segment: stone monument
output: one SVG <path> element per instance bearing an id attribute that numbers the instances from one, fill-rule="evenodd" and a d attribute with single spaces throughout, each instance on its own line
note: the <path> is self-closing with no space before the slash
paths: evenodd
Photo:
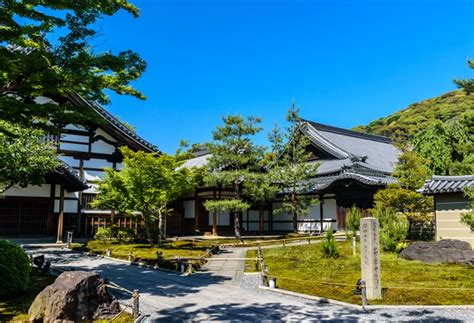
<path id="1" fill-rule="evenodd" d="M 365 282 L 366 286 L 367 299 L 382 299 L 381 286 L 380 250 L 379 241 L 379 224 L 378 219 L 371 217 L 361 218 L 360 230 L 361 238 L 361 260 L 362 278 Z"/>

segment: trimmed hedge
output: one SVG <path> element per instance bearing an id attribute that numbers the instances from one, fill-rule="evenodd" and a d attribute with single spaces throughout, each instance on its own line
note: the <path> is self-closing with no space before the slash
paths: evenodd
<path id="1" fill-rule="evenodd" d="M 21 292 L 27 289 L 28 282 L 31 269 L 29 259 L 26 253 L 22 249 L 22 248 L 5 240 L 0 240 L 0 296 L 5 296 Z"/>

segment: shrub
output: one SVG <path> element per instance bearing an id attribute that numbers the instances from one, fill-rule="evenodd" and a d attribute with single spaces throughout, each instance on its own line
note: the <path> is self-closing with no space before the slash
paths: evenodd
<path id="1" fill-rule="evenodd" d="M 325 258 L 335 258 L 339 256 L 339 255 L 335 238 L 333 234 L 333 230 L 331 226 L 326 232 L 324 236 L 324 238 L 321 243 L 321 249 Z"/>
<path id="2" fill-rule="evenodd" d="M 394 209 L 388 208 L 384 209 L 375 209 L 375 216 L 379 219 L 380 227 L 380 241 L 382 245 L 383 250 L 388 251 L 396 251 L 398 244 L 406 238 L 408 233 L 409 227 L 409 223 L 405 216 L 397 214 Z"/>
<path id="3" fill-rule="evenodd" d="M 129 242 L 135 239 L 135 234 L 133 230 L 129 229 L 122 229 L 114 225 L 109 227 L 103 227 L 99 228 L 94 236 L 95 239 L 102 241 L 103 244 L 108 244 L 106 243 L 112 241 L 125 242 Z"/>
<path id="4" fill-rule="evenodd" d="M 395 252 L 399 253 L 408 247 L 408 243 L 406 242 L 399 242 L 396 246 Z"/>
<path id="5" fill-rule="evenodd" d="M 21 292 L 26 289 L 28 284 L 30 271 L 31 269 L 29 259 L 25 252 L 18 246 L 4 240 L 0 240 L 0 296 L 5 296 Z"/>
<path id="6" fill-rule="evenodd" d="M 361 214 L 359 209 L 354 205 L 350 210 L 347 217 L 347 223 L 346 227 L 347 233 L 346 233 L 349 238 L 357 237 L 356 236 L 357 232 L 360 228 L 360 224 Z"/>

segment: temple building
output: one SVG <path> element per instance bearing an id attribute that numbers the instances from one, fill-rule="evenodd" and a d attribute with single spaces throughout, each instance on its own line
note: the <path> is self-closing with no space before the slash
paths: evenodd
<path id="1" fill-rule="evenodd" d="M 312 206 L 308 216 L 298 217 L 298 230 L 302 232 L 320 232 L 325 230 L 330 226 L 335 230 L 342 229 L 345 224 L 345 217 L 348 209 L 354 205 L 360 208 L 363 212 L 373 206 L 373 197 L 376 191 L 395 181 L 391 175 L 397 162 L 400 152 L 393 144 L 389 138 L 361 133 L 305 120 L 302 128 L 310 143 L 307 149 L 311 154 L 310 162 L 319 164 L 318 175 L 313 180 L 314 184 L 313 193 L 321 202 L 316 205 Z M 174 234 L 183 233 L 187 234 L 194 233 L 207 234 L 212 232 L 214 217 L 204 208 L 203 204 L 206 200 L 222 198 L 232 193 L 228 191 L 221 191 L 214 188 L 200 188 L 193 194 L 184 199 L 182 203 L 182 208 L 178 210 L 176 217 L 168 227 L 168 233 Z M 290 214 L 273 214 L 273 210 L 279 207 L 281 199 L 276 199 L 266 205 L 261 218 L 258 207 L 253 207 L 246 212 L 241 220 L 243 233 L 286 232 L 292 231 L 292 219 Z M 221 212 L 216 215 L 217 233 L 231 232 L 233 228 L 233 216 L 227 212 Z M 195 157 L 187 161 L 185 167 L 205 167 L 210 156 L 205 150 L 197 153 Z"/>
<path id="2" fill-rule="evenodd" d="M 123 157 L 118 148 L 125 145 L 134 151 L 159 152 L 158 148 L 142 138 L 99 105 L 88 102 L 76 94 L 65 98 L 74 104 L 92 110 L 102 122 L 81 126 L 66 125 L 59 136 L 54 138 L 62 165 L 46 176 L 46 183 L 40 186 L 14 187 L 8 190 L 0 201 L 0 236 L 52 236 L 63 241 L 66 230 L 81 236 L 93 236 L 97 228 L 109 225 L 111 210 L 96 210 L 90 205 L 97 193 L 97 184 L 103 176 L 105 167 L 121 170 Z M 331 227 L 336 230 L 343 229 L 348 208 L 355 205 L 364 211 L 372 206 L 374 193 L 395 180 L 391 176 L 400 152 L 388 138 L 366 134 L 321 124 L 305 120 L 302 128 L 310 143 L 307 149 L 311 154 L 310 162 L 319 164 L 318 174 L 313 180 L 313 194 L 321 202 L 312 206 L 308 216 L 298 218 L 298 230 L 304 232 L 321 232 Z M 202 206 L 206 200 L 224 198 L 233 192 L 207 187 L 202 187 L 174 205 L 175 214 L 166 220 L 166 230 L 169 235 L 211 234 L 214 222 L 219 234 L 233 232 L 233 216 L 228 213 L 211 214 Z M 243 215 L 241 222 L 243 234 L 292 232 L 292 220 L 289 214 L 274 214 L 273 210 L 278 209 L 282 198 L 277 198 L 260 208 L 254 205 Z M 205 150 L 185 162 L 185 167 L 205 167 L 210 156 Z M 116 215 L 116 225 L 136 230 L 141 225 L 137 220 Z M 45 102 L 52 101 L 47 98 L 38 98 Z"/>
<path id="3" fill-rule="evenodd" d="M 110 210 L 97 210 L 92 208 L 90 204 L 96 194 L 97 183 L 103 176 L 105 167 L 121 170 L 123 156 L 117 148 L 126 146 L 135 151 L 157 152 L 158 148 L 143 139 L 99 105 L 90 103 L 77 95 L 70 95 L 67 100 L 75 105 L 94 111 L 102 122 L 81 127 L 68 125 L 63 128 L 60 136 L 53 137 L 58 153 L 58 157 L 62 162 L 60 167 L 47 175 L 45 183 L 39 187 L 31 185 L 25 188 L 13 187 L 5 192 L 4 197 L 0 199 L 0 236 L 56 236 L 58 241 L 62 241 L 66 231 L 72 231 L 77 235 L 91 235 L 98 226 L 106 225 L 110 214 Z M 121 219 L 126 227 L 135 225 L 131 219 Z M 39 102 L 52 102 L 51 98 L 37 98 Z"/>

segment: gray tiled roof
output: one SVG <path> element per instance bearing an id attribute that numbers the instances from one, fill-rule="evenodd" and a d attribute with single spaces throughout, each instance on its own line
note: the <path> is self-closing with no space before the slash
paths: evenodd
<path id="1" fill-rule="evenodd" d="M 332 155 L 339 160 L 348 158 L 352 161 L 356 162 L 363 166 L 388 174 L 392 173 L 401 152 L 394 146 L 389 138 L 365 134 L 349 130 L 328 126 L 306 120 L 307 128 L 307 132 L 312 142 Z"/>
<path id="2" fill-rule="evenodd" d="M 465 188 L 469 187 L 474 185 L 474 175 L 467 175 L 463 176 L 433 176 L 432 179 L 426 181 L 423 187 L 419 191 L 426 195 L 441 193 L 452 193 L 463 192 Z"/>
<path id="3" fill-rule="evenodd" d="M 53 173 L 57 174 L 61 176 L 65 179 L 67 183 L 66 188 L 69 192 L 78 191 L 86 190 L 89 186 L 87 182 L 82 178 L 80 177 L 79 173 L 68 164 L 62 161 L 61 161 L 59 166 L 54 169 Z"/>
<path id="4" fill-rule="evenodd" d="M 380 186 L 385 186 L 388 184 L 393 183 L 397 180 L 394 178 L 389 176 L 379 175 L 381 176 L 373 175 L 363 174 L 352 172 L 344 172 L 334 176 L 326 176 L 318 177 L 314 179 L 315 185 L 313 189 L 315 191 L 319 191 L 323 190 L 327 188 L 337 181 L 343 180 L 350 179 L 356 180 L 362 183 L 367 185 Z"/>

